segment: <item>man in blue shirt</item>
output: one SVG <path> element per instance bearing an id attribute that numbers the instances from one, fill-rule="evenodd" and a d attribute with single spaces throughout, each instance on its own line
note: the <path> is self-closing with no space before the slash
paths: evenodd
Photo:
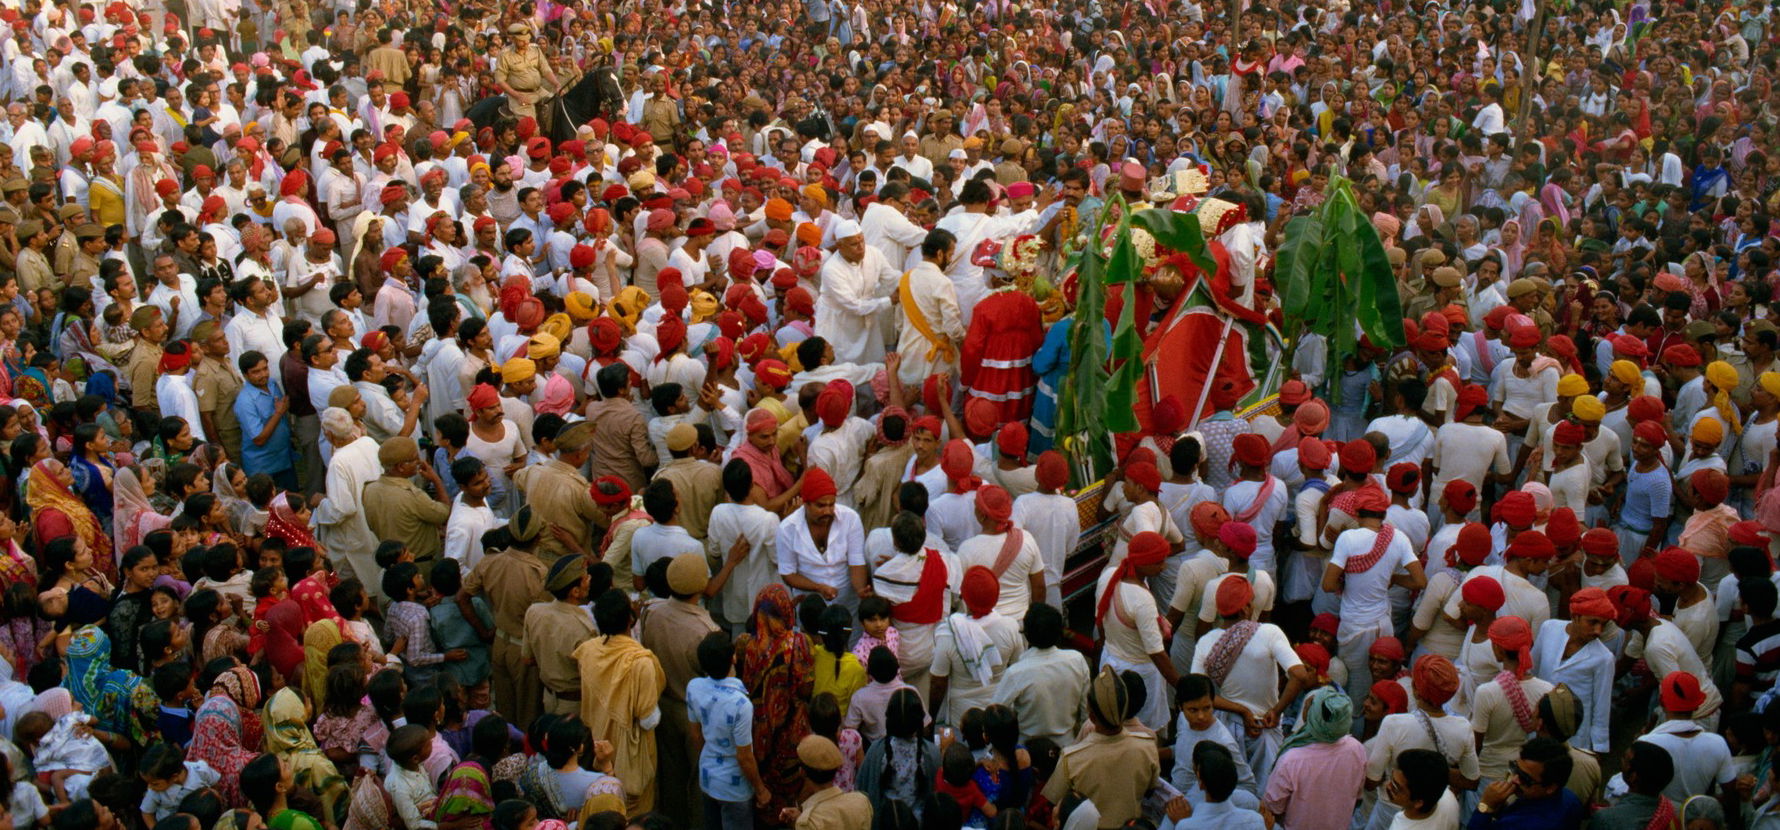
<path id="1" fill-rule="evenodd" d="M 1566 786 L 1573 768 L 1573 760 L 1564 744 L 1551 738 L 1541 736 L 1529 740 L 1521 749 L 1518 760 L 1510 764 L 1510 775 L 1485 787 L 1469 822 L 1469 830 L 1573 830 L 1580 827 L 1585 815 L 1581 801 Z"/>
<path id="2" fill-rule="evenodd" d="M 270 475 L 281 489 L 294 491 L 297 487 L 288 414 L 289 401 L 271 378 L 269 359 L 259 351 L 248 351 L 239 357 L 238 366 L 246 382 L 235 400 L 234 411 L 242 431 L 242 469 L 249 475 L 264 473 Z"/>
<path id="3" fill-rule="evenodd" d="M 704 795 L 705 827 L 709 830 L 752 830 L 754 805 L 765 806 L 772 798 L 759 774 L 756 760 L 751 748 L 753 707 L 744 684 L 733 675 L 734 651 L 729 634 L 720 631 L 706 635 L 697 648 L 697 661 L 703 676 L 690 680 L 686 692 L 687 715 L 694 744 L 700 747 L 698 762 L 699 785 Z"/>
<path id="4" fill-rule="evenodd" d="M 1179 803 L 1169 803 L 1169 816 L 1174 830 L 1265 830 L 1267 824 L 1258 812 L 1231 804 L 1231 796 L 1238 784 L 1238 772 L 1234 757 L 1226 746 L 1212 741 L 1202 741 L 1194 746 L 1191 761 L 1204 801 L 1191 809 L 1191 816 L 1176 819 Z"/>

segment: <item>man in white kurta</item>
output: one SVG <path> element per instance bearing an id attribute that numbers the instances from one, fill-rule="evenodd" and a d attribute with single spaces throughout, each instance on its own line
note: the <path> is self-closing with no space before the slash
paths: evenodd
<path id="1" fill-rule="evenodd" d="M 850 220 L 836 220 L 834 232 L 837 252 L 825 260 L 821 272 L 821 290 L 816 301 L 814 334 L 828 341 L 834 349 L 835 361 L 841 363 L 861 363 L 882 362 L 885 353 L 882 330 L 877 317 L 891 305 L 890 295 L 898 275 L 877 249 L 867 245 L 858 224 Z"/>
<path id="2" fill-rule="evenodd" d="M 204 432 L 197 399 L 192 386 L 192 376 L 189 370 L 183 366 L 176 373 L 164 371 L 168 361 L 162 360 L 163 373 L 156 380 L 156 399 L 162 418 L 179 417 L 185 419 L 195 440 L 201 442 L 208 440 Z"/>
<path id="3" fill-rule="evenodd" d="M 1036 230 L 1036 215 L 1022 218 L 997 217 L 988 213 L 989 201 L 987 185 L 981 182 L 965 186 L 961 196 L 964 208 L 941 219 L 935 228 L 950 231 L 956 238 L 956 254 L 946 273 L 954 284 L 964 327 L 968 328 L 973 308 L 990 292 L 982 267 L 971 263 L 971 254 L 984 239 L 1005 239 Z"/>
<path id="4" fill-rule="evenodd" d="M 880 251 L 893 268 L 900 268 L 908 259 L 910 251 L 920 246 L 928 234 L 927 230 L 908 219 L 899 206 L 909 193 L 904 183 L 886 184 L 879 194 L 879 198 L 867 207 L 860 220 L 860 225 L 866 244 Z"/>
<path id="5" fill-rule="evenodd" d="M 1585 589 L 1576 593 L 1571 602 L 1571 620 L 1552 619 L 1538 627 L 1532 652 L 1533 672 L 1540 679 L 1569 688 L 1582 708 L 1579 728 L 1570 739 L 1570 745 L 1601 754 L 1609 750 L 1612 689 L 1615 677 L 1615 657 L 1612 650 L 1599 640 L 1600 627 L 1611 625 L 1614 608 L 1600 589 Z M 1573 636 L 1583 641 L 1572 654 L 1565 655 Z M 1598 604 L 1600 608 L 1589 608 L 1589 603 Z"/>
<path id="6" fill-rule="evenodd" d="M 365 485 L 381 477 L 383 470 L 378 458 L 378 443 L 360 434 L 345 410 L 330 406 L 322 414 L 323 436 L 334 448 L 325 479 L 325 498 L 314 512 L 317 538 L 331 554 L 343 558 L 373 597 L 381 599 L 381 570 L 376 566 L 375 553 L 380 541 L 369 529 L 364 513 L 362 497 Z"/>
<path id="7" fill-rule="evenodd" d="M 901 360 L 898 377 L 905 386 L 919 385 L 931 374 L 956 375 L 959 369 L 958 348 L 965 334 L 956 288 L 944 269 L 956 254 L 956 245 L 946 245 L 938 251 L 924 243 L 921 261 L 901 277 L 897 289 L 898 352 Z"/>
<path id="8" fill-rule="evenodd" d="M 1425 585 L 1422 569 L 1407 537 L 1381 519 L 1389 506 L 1383 493 L 1375 488 L 1362 490 L 1356 503 L 1361 525 L 1342 532 L 1337 538 L 1322 580 L 1323 591 L 1340 594 L 1338 655 L 1351 672 L 1347 688 L 1357 710 L 1369 692 L 1372 681 L 1367 669 L 1371 645 L 1380 637 L 1393 635 L 1388 591 L 1395 583 L 1416 591 Z M 1408 577 L 1399 583 L 1398 576 Z"/>
<path id="9" fill-rule="evenodd" d="M 1062 608 L 1060 588 L 1063 569 L 1068 554 L 1073 551 L 1081 536 L 1080 514 L 1073 499 L 1061 492 L 1067 481 L 1068 473 L 1066 463 L 1059 454 L 1049 453 L 1041 456 L 1037 465 L 1038 491 L 1018 496 L 1013 502 L 1013 522 L 1032 537 L 1039 550 L 1045 571 L 1045 603 Z"/>
<path id="10" fill-rule="evenodd" d="M 1033 535 L 1022 530 L 1012 522 L 1012 500 L 1004 489 L 995 485 L 984 485 L 975 491 L 976 515 L 983 532 L 966 539 L 956 551 L 962 567 L 984 566 L 997 576 L 999 587 L 999 597 L 995 611 L 1011 619 L 1023 619 L 1035 597 L 1043 595 L 1045 567 Z"/>

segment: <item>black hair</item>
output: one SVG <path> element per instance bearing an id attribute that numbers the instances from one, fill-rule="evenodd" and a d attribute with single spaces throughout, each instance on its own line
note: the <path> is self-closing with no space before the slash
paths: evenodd
<path id="1" fill-rule="evenodd" d="M 1033 603 L 1024 618 L 1024 628 L 1029 645 L 1034 649 L 1053 648 L 1061 643 L 1064 631 L 1064 620 L 1062 614 L 1057 608 L 1045 603 Z"/>
<path id="2" fill-rule="evenodd" d="M 174 700 L 193 680 L 193 668 L 189 663 L 182 661 L 175 661 L 153 670 L 151 683 L 156 695 L 164 702 Z"/>
<path id="3" fill-rule="evenodd" d="M 277 756 L 267 753 L 257 756 L 239 771 L 237 782 L 242 794 L 261 815 L 268 814 L 278 797 L 277 787 L 282 782 L 282 765 Z"/>
<path id="4" fill-rule="evenodd" d="M 602 594 L 594 603 L 594 618 L 601 635 L 613 636 L 625 633 L 629 627 L 632 615 L 628 594 L 622 590 L 614 588 Z"/>
<path id="5" fill-rule="evenodd" d="M 895 679 L 900 670 L 900 664 L 898 658 L 887 646 L 881 645 L 872 648 L 868 655 L 866 668 L 868 676 L 874 681 L 880 683 L 888 683 Z"/>
<path id="6" fill-rule="evenodd" d="M 144 752 L 138 770 L 139 775 L 147 780 L 165 781 L 170 780 L 184 769 L 185 752 L 179 745 L 164 741 L 159 741 L 149 746 Z"/>
<path id="7" fill-rule="evenodd" d="M 1227 799 L 1237 784 L 1237 768 L 1233 757 L 1228 747 L 1214 741 L 1199 741 L 1192 750 L 1192 760 L 1200 786 L 1210 802 L 1221 802 Z M 1439 772 L 1445 773 L 1444 766 Z"/>
<path id="8" fill-rule="evenodd" d="M 729 675 L 734 665 L 734 651 L 733 642 L 727 633 L 719 630 L 705 636 L 699 643 L 696 650 L 696 658 L 701 673 L 706 677 L 712 679 L 723 679 Z"/>
<path id="9" fill-rule="evenodd" d="M 1751 616 L 1765 619 L 1773 617 L 1776 605 L 1780 600 L 1780 590 L 1769 580 L 1759 579 L 1752 581 L 1740 581 L 1738 586 L 1739 596 Z"/>
<path id="10" fill-rule="evenodd" d="M 1568 781 L 1573 769 L 1574 761 L 1565 744 L 1547 737 L 1539 736 L 1529 739 L 1522 747 L 1519 755 L 1523 759 L 1543 765 L 1543 775 L 1538 783 L 1548 786 L 1563 784 Z"/>
<path id="11" fill-rule="evenodd" d="M 1634 741 L 1628 750 L 1629 762 L 1625 771 L 1632 774 L 1629 784 L 1632 792 L 1647 795 L 1659 795 L 1674 778 L 1675 770 L 1672 756 L 1664 747 L 1645 741 Z M 1445 775 L 1444 761 L 1442 762 L 1442 779 Z"/>
<path id="12" fill-rule="evenodd" d="M 383 575 L 381 585 L 384 594 L 394 601 L 405 601 L 410 599 L 413 589 L 413 581 L 419 573 L 418 567 L 413 562 L 398 562 L 388 567 Z"/>
<path id="13" fill-rule="evenodd" d="M 1215 696 L 1216 692 L 1216 685 L 1209 676 L 1202 674 L 1187 674 L 1181 676 L 1175 685 L 1176 700 L 1183 704 L 1187 702 Z"/>
<path id="14" fill-rule="evenodd" d="M 1437 805 L 1448 786 L 1448 764 L 1444 757 L 1434 750 L 1412 749 L 1397 755 L 1397 768 L 1404 776 L 1407 786 L 1407 795 L 1411 805 L 1419 803 L 1431 811 Z"/>
<path id="15" fill-rule="evenodd" d="M 562 719 L 553 724 L 548 730 L 543 752 L 546 762 L 554 769 L 562 767 L 584 750 L 590 736 L 589 728 L 577 718 L 570 716 Z"/>

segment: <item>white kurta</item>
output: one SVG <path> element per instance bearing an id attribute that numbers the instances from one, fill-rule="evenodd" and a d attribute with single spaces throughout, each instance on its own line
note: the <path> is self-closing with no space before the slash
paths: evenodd
<path id="1" fill-rule="evenodd" d="M 176 416 L 185 419 L 195 440 L 201 442 L 208 441 L 203 428 L 196 396 L 192 387 L 190 372 L 179 375 L 160 375 L 156 382 L 156 402 L 163 418 Z"/>
<path id="2" fill-rule="evenodd" d="M 1037 226 L 1037 215 L 1022 218 L 1014 217 L 1000 217 L 961 211 L 942 218 L 936 225 L 936 229 L 945 229 L 956 236 L 955 259 L 946 273 L 955 286 L 964 326 L 968 328 L 975 305 L 988 295 L 989 288 L 982 268 L 971 262 L 971 255 L 984 239 L 1002 239 L 1034 231 Z"/>
<path id="3" fill-rule="evenodd" d="M 895 208 L 883 203 L 874 203 L 866 208 L 860 220 L 861 230 L 868 246 L 878 249 L 893 267 L 899 266 L 906 261 L 911 251 L 918 248 L 925 239 L 928 231 L 910 220 Z"/>
<path id="4" fill-rule="evenodd" d="M 750 549 L 746 558 L 733 569 L 728 580 L 719 592 L 712 610 L 726 623 L 737 626 L 747 619 L 758 591 L 776 578 L 775 544 L 780 519 L 771 512 L 755 505 L 724 503 L 714 507 L 709 516 L 706 540 L 706 557 L 721 563 L 739 538 L 748 538 Z"/>
<path id="5" fill-rule="evenodd" d="M 894 290 L 900 273 L 894 270 L 878 249 L 867 244 L 860 262 L 854 264 L 838 253 L 828 257 L 821 269 L 821 289 L 815 305 L 815 334 L 827 340 L 833 348 L 836 362 L 847 363 L 882 362 L 885 353 L 882 330 L 877 316 L 890 306 L 889 293 Z"/>
<path id="6" fill-rule="evenodd" d="M 935 265 L 923 260 L 908 272 L 910 293 L 917 309 L 935 335 L 943 339 L 949 338 L 955 345 L 963 339 L 965 331 L 956 289 L 951 279 Z M 906 309 L 898 307 L 898 351 L 901 356 L 899 379 L 904 385 L 920 385 L 930 374 L 941 373 L 955 375 L 959 369 L 955 350 L 950 360 L 937 354 L 928 357 L 934 346 L 911 321 Z"/>
<path id="7" fill-rule="evenodd" d="M 378 460 L 378 444 L 370 438 L 362 436 L 352 443 L 336 449 L 329 464 L 325 481 L 325 498 L 313 513 L 317 539 L 335 556 L 344 557 L 372 597 L 381 599 L 381 572 L 374 559 L 379 542 L 367 525 L 362 498 L 365 486 L 382 475 L 382 466 Z"/>

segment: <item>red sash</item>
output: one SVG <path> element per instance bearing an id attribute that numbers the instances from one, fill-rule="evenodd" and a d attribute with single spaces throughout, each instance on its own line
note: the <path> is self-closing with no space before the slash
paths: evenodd
<path id="1" fill-rule="evenodd" d="M 1481 363 L 1486 376 L 1492 374 L 1495 362 L 1490 350 L 1485 332 L 1479 331 L 1473 333 L 1475 347 L 1478 354 L 1478 359 Z"/>
<path id="2" fill-rule="evenodd" d="M 1244 523 L 1252 523 L 1264 507 L 1277 484 L 1278 480 L 1269 474 L 1266 474 L 1263 482 L 1251 504 L 1240 512 L 1232 516 L 1232 520 Z"/>
<path id="3" fill-rule="evenodd" d="M 1387 551 L 1395 534 L 1395 530 L 1393 526 L 1386 524 L 1377 532 L 1373 546 L 1367 553 L 1362 556 L 1348 559 L 1343 568 L 1346 573 L 1357 574 L 1366 572 L 1379 562 Z"/>
<path id="4" fill-rule="evenodd" d="M 998 579 L 1011 565 L 1022 549 L 1024 537 L 1022 532 L 1018 528 L 1010 527 L 1004 537 L 1004 541 L 993 564 L 991 569 Z"/>
<path id="5" fill-rule="evenodd" d="M 930 548 L 925 551 L 926 557 L 918 586 L 913 597 L 907 602 L 892 606 L 892 619 L 914 625 L 935 624 L 944 617 L 948 577 L 943 557 L 936 551 Z"/>

